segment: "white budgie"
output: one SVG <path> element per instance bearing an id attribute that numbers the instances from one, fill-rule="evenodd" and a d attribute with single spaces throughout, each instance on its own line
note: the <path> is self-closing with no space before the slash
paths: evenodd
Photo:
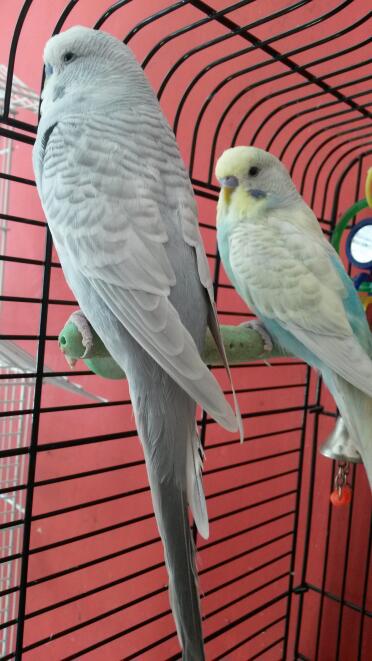
<path id="1" fill-rule="evenodd" d="M 198 227 L 196 208 L 189 179 L 182 163 L 174 136 L 140 67 L 127 47 L 110 35 L 81 27 L 75 27 L 49 40 L 44 55 L 47 80 L 43 91 L 42 114 L 34 151 L 34 166 L 38 189 L 64 273 L 83 313 L 127 376 L 139 435 L 143 445 L 155 512 L 164 547 L 169 579 L 170 597 L 184 658 L 190 661 L 204 659 L 193 542 L 189 527 L 187 504 L 191 507 L 198 529 L 204 537 L 208 537 L 208 520 L 201 478 L 201 456 L 195 421 L 196 401 L 228 430 L 237 430 L 237 420 L 215 379 L 200 358 L 208 321 L 222 352 L 209 269 Z"/>
<path id="2" fill-rule="evenodd" d="M 217 231 L 219 249 L 226 272 L 240 295 L 258 316 L 269 333 L 283 348 L 320 370 L 332 394 L 362 457 L 372 486 L 372 362 L 370 358 L 372 348 L 371 335 L 364 311 L 355 289 L 337 254 L 324 236 L 317 220 L 296 189 L 287 171 L 278 159 L 266 151 L 252 147 L 239 146 L 225 151 L 217 162 L 216 175 L 222 186 L 218 204 Z"/>

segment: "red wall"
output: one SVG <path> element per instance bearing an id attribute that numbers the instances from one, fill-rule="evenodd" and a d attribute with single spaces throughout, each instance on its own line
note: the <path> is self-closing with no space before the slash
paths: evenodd
<path id="1" fill-rule="evenodd" d="M 212 526 L 210 542 L 200 544 L 199 562 L 206 636 L 287 589 L 291 535 L 269 544 L 269 540 L 293 530 L 298 459 L 306 367 L 283 360 L 280 366 L 269 368 L 259 363 L 233 371 L 236 388 L 265 388 L 259 392 L 240 395 L 242 412 L 257 413 L 245 421 L 246 435 L 257 439 L 244 444 L 221 445 L 235 438 L 213 424 L 208 425 L 206 444 L 216 446 L 207 452 L 205 484 Z M 167 578 L 162 567 L 120 583 L 119 579 L 163 560 L 148 492 L 120 498 L 121 493 L 148 486 L 143 464 L 76 479 L 35 488 L 31 549 L 148 515 L 147 519 L 30 555 L 29 570 L 27 614 L 117 579 L 118 584 L 56 609 L 28 618 L 25 630 L 25 646 L 44 638 L 50 641 L 24 654 L 26 659 L 50 660 L 67 658 L 99 640 L 136 625 L 169 607 L 166 591 L 58 638 L 58 633 L 164 586 Z M 264 116 L 268 118 L 254 143 L 265 148 L 280 127 L 271 149 L 278 156 L 291 136 L 295 136 L 282 158 L 289 168 L 299 153 L 293 176 L 299 187 L 304 168 L 310 163 L 303 192 L 320 217 L 330 219 L 335 184 L 350 156 L 336 165 L 337 159 L 352 147 L 361 150 L 362 138 L 341 147 L 320 166 L 330 147 L 322 143 L 330 135 L 335 145 L 343 141 L 331 129 L 327 129 L 330 97 L 301 98 L 319 91 L 312 85 L 283 97 L 269 97 L 275 90 L 305 82 L 297 73 L 282 81 L 254 87 L 236 103 L 223 122 L 216 146 L 216 156 L 231 143 L 234 131 L 244 112 L 266 97 L 251 113 L 239 134 L 238 143 L 250 143 Z M 110 400 L 127 400 L 125 405 L 41 414 L 39 445 L 134 430 L 126 382 L 112 382 L 92 375 L 71 375 L 71 380 Z M 36 480 L 43 481 L 79 472 L 142 461 L 138 440 L 132 437 L 39 452 Z M 67 1 L 34 0 L 21 32 L 14 73 L 34 90 L 40 89 L 43 47 Z M 176 134 L 185 160 L 189 164 L 192 136 L 200 107 L 218 84 L 232 74 L 270 58 L 257 49 L 207 71 L 187 97 Z M 198 132 L 193 177 L 206 181 L 215 125 L 229 102 L 242 88 L 287 69 L 276 62 L 231 80 L 208 104 Z M 160 100 L 171 124 L 183 93 L 193 77 L 213 60 L 249 46 L 239 36 L 202 50 L 182 63 Z M 321 458 L 318 465 L 308 581 L 320 584 L 328 501 L 330 462 Z M 171 66 L 185 51 L 227 32 L 224 27 L 207 24 L 164 45 L 145 69 L 156 90 Z M 121 659 L 174 631 L 172 617 L 167 615 L 87 654 L 88 659 Z M 365 547 L 368 524 L 364 498 L 368 497 L 362 468 L 358 468 L 359 488 L 354 506 L 357 517 L 354 524 L 346 597 L 358 600 L 362 589 L 358 556 Z M 204 15 L 187 5 L 142 29 L 129 43 L 141 62 L 157 40 Z M 286 603 L 282 600 L 207 644 L 207 658 L 212 659 L 285 613 Z M 336 8 L 341 3 L 316 1 L 251 29 L 259 39 L 266 40 Z M 6 263 L 4 294 L 40 298 L 43 266 Z M 1 318 L 1 333 L 38 335 L 39 303 L 3 303 Z M 43 260 L 45 229 L 11 222 L 8 237 L 8 255 Z M 289 52 L 343 29 L 354 17 L 347 8 L 317 26 L 275 41 L 276 49 Z M 145 16 L 171 5 L 169 0 L 132 1 L 110 18 L 103 28 L 122 38 Z M 344 549 L 343 538 L 347 513 L 341 510 L 333 513 L 332 560 L 327 579 L 328 590 L 339 592 Z M 44 219 L 35 188 L 14 183 L 11 187 L 9 214 L 39 220 Z M 6 64 L 15 23 L 23 3 L 18 0 L 2 0 L 0 7 L 0 62 Z M 368 38 L 370 30 L 366 22 L 345 41 L 342 37 L 294 56 L 298 64 L 305 64 Z M 242 25 L 256 22 L 289 6 L 288 1 L 252 2 L 228 16 Z M 219 289 L 218 301 L 222 323 L 239 323 L 246 318 L 246 307 L 232 290 Z M 76 24 L 92 25 L 107 7 L 107 0 L 80 0 L 69 16 L 64 27 Z M 282 621 L 237 649 L 230 658 L 246 660 L 284 633 Z M 306 603 L 301 643 L 304 654 L 311 658 L 319 600 L 315 592 Z M 32 179 L 31 146 L 15 142 L 12 174 Z M 66 406 L 87 401 L 47 384 L 43 388 L 42 407 Z M 73 308 L 53 303 L 49 306 L 47 336 L 56 336 Z M 355 52 L 329 63 L 315 65 L 310 71 L 320 77 L 355 63 Z M 50 298 L 73 300 L 60 269 L 53 268 Z M 67 367 L 54 339 L 47 341 L 46 365 L 64 373 Z M 40 578 L 106 555 L 114 555 L 104 562 L 38 584 Z M 356 169 L 341 190 L 339 213 L 353 202 L 356 192 Z M 178 650 L 175 637 L 139 658 L 163 660 Z M 215 225 L 215 202 L 199 197 L 200 221 Z M 274 563 L 208 596 L 215 586 L 272 559 Z M 307 494 L 313 418 L 309 416 L 306 443 L 304 485 Z M 213 565 L 266 542 L 266 547 L 208 572 Z M 370 91 L 369 81 L 345 87 L 345 94 L 362 93 L 361 104 Z M 202 230 L 208 252 L 215 253 L 215 229 Z M 347 620 L 342 659 L 350 659 L 348 648 L 354 625 Z M 306 110 L 312 124 L 301 130 L 308 115 L 297 117 L 293 106 L 280 106 L 297 98 L 299 110 Z M 306 499 L 301 508 L 299 570 L 307 506 Z M 330 604 L 324 613 L 330 631 L 335 630 L 337 619 Z M 324 440 L 334 421 L 321 417 L 320 440 Z M 349 73 L 330 77 L 329 84 L 350 84 Z M 355 16 L 363 15 L 365 0 L 356 0 L 351 7 Z M 266 660 L 279 658 L 281 642 L 263 655 Z M 247 597 L 241 596 L 282 574 L 275 583 Z M 215 498 L 217 492 L 252 482 L 258 483 Z M 247 533 L 236 534 L 282 514 L 282 518 Z M 20 345 L 35 354 L 36 340 L 18 340 Z M 322 661 L 335 658 L 324 638 Z M 208 614 L 237 597 L 241 600 L 208 618 Z M 152 539 L 156 540 L 139 550 L 124 553 L 125 549 Z M 24 110 L 16 118 L 35 124 L 35 118 Z M 259 462 L 260 457 L 288 451 L 293 453 Z M 117 494 L 119 498 L 89 506 L 90 502 Z M 265 411 L 292 407 L 294 411 L 268 415 Z M 330 172 L 329 193 L 323 206 L 325 181 Z M 287 476 L 266 481 L 259 479 L 289 471 Z M 89 504 L 83 509 L 59 512 L 83 502 Z M 244 506 L 244 512 L 212 520 Z M 315 177 L 320 170 L 320 181 L 312 201 Z M 223 386 L 228 387 L 222 370 L 216 370 Z M 315 379 L 313 375 L 310 402 L 315 399 Z M 226 7 L 226 2 L 214 0 L 215 9 Z M 367 57 L 367 47 L 358 51 L 358 58 Z M 236 536 L 213 546 L 216 541 L 231 534 Z M 314 127 L 321 133 L 303 147 L 314 134 Z M 253 506 L 283 493 L 279 499 Z"/>

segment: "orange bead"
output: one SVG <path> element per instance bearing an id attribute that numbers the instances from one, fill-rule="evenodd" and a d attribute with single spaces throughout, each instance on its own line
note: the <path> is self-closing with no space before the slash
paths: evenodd
<path id="1" fill-rule="evenodd" d="M 345 485 L 341 490 L 340 496 L 337 489 L 332 492 L 330 496 L 330 500 L 332 504 L 337 507 L 342 506 L 348 505 L 351 501 L 352 497 L 352 490 L 349 485 Z"/>

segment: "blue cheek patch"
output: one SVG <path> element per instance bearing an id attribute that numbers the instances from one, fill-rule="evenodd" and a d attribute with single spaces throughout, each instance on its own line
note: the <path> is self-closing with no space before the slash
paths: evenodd
<path id="1" fill-rule="evenodd" d="M 266 193 L 265 192 L 258 189 L 250 189 L 249 192 L 251 196 L 257 199 L 261 199 L 266 197 Z"/>
<path id="2" fill-rule="evenodd" d="M 45 76 L 47 77 L 49 76 L 53 73 L 53 69 L 52 65 L 48 64 L 45 64 Z"/>

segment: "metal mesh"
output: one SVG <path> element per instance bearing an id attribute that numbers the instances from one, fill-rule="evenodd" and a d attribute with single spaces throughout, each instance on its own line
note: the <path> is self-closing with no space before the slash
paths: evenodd
<path id="1" fill-rule="evenodd" d="M 79 393 L 50 390 L 50 379 L 69 375 L 56 346 L 57 334 L 74 304 L 63 280 L 41 212 L 29 213 L 16 199 L 30 199 L 32 210 L 38 206 L 30 162 L 37 122 L 30 116 L 38 97 L 13 76 L 22 53 L 32 51 L 34 88 L 41 84 L 41 50 L 48 36 L 78 22 L 108 30 L 128 43 L 141 62 L 174 129 L 190 173 L 200 210 L 200 223 L 212 269 L 221 322 L 238 323 L 250 316 L 223 273 L 215 244 L 215 208 L 218 191 L 213 175 L 214 161 L 223 149 L 234 144 L 257 144 L 281 157 L 329 236 L 341 211 L 363 196 L 364 173 L 371 153 L 370 104 L 370 15 L 362 0 L 277 2 L 250 0 L 235 2 L 186 0 L 145 3 L 141 0 L 124 0 L 114 3 L 58 0 L 46 13 L 44 0 L 26 0 L 14 11 L 0 124 L 3 159 L 16 144 L 19 154 L 8 166 L 3 162 L 0 184 L 10 183 L 11 196 L 0 216 L 14 232 L 28 232 L 31 247 L 1 244 L 5 279 L 2 291 L 2 341 L 38 357 L 34 367 L 15 372 L 4 368 L 0 376 L 4 401 L 1 418 L 8 444 L 1 447 L 1 512 L 6 512 L 1 569 L 2 658 L 9 659 L 35 654 L 39 659 L 112 658 L 166 660 L 180 657 L 167 597 L 161 548 L 152 513 L 143 460 L 136 438 L 126 385 L 103 382 L 83 368 L 73 374 L 78 385 L 101 396 L 92 403 L 76 399 Z M 259 363 L 233 368 L 245 423 L 246 444 L 225 434 L 205 414 L 199 422 L 206 453 L 205 484 L 213 537 L 206 542 L 197 540 L 207 659 L 312 659 L 367 659 L 370 631 L 370 518 L 368 486 L 361 466 L 351 472 L 355 499 L 343 516 L 329 508 L 329 494 L 333 478 L 333 463 L 318 457 L 317 446 L 333 428 L 335 407 L 316 374 L 296 359 L 275 359 L 270 369 Z M 9 323 L 9 315 L 22 316 L 25 323 Z M 41 20 L 43 29 L 37 40 L 33 35 Z M 17 416 L 11 415 L 8 405 L 20 410 Z M 214 370 L 224 386 L 222 370 Z"/>
<path id="2" fill-rule="evenodd" d="M 0 454 L 5 453 L 0 462 L 0 486 L 2 490 L 0 494 L 0 557 L 11 559 L 0 564 L 0 592 L 4 594 L 0 603 L 0 626 L 1 624 L 0 654 L 2 658 L 13 649 L 15 629 L 6 625 L 9 621 L 17 619 L 18 594 L 12 587 L 19 581 L 20 561 L 19 555 L 22 551 L 23 527 L 25 512 L 25 492 L 16 488 L 27 481 L 27 458 L 25 454 L 17 454 L 12 451 L 28 447 L 31 419 L 24 412 L 33 410 L 35 377 L 26 377 L 25 373 L 35 371 L 35 358 L 13 342 L 0 340 L 0 443 Z M 10 137 L 1 137 L 0 160 L 2 177 L 0 181 L 0 255 L 7 256 L 7 236 L 12 227 L 8 216 L 11 185 L 12 155 L 16 142 Z M 19 79 L 13 75 L 12 92 L 9 114 L 14 119 L 20 109 L 30 110 L 37 115 L 39 104 L 39 96 Z M 56 386 L 92 398 L 92 395 L 80 386 L 69 383 L 66 377 L 50 377 L 48 381 Z M 4 65 L 0 65 L 0 101 L 2 105 L 6 90 L 7 70 Z M 5 293 L 4 284 L 6 261 L 0 261 L 0 291 Z M 12 453 L 6 457 L 8 450 Z"/>

